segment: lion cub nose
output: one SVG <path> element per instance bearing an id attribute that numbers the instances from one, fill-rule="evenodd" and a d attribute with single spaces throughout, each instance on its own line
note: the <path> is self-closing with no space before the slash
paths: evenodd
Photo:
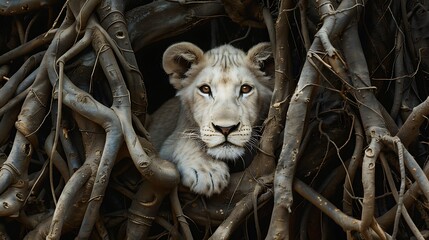
<path id="1" fill-rule="evenodd" d="M 225 136 L 227 136 L 232 132 L 238 129 L 238 127 L 240 123 L 236 124 L 237 125 L 225 126 L 219 126 L 212 123 L 213 126 L 215 130 L 221 133 Z"/>

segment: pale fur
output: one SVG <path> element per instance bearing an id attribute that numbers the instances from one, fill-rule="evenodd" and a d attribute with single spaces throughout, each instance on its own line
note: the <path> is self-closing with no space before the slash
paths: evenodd
<path id="1" fill-rule="evenodd" d="M 177 90 L 177 97 L 169 101 L 153 114 L 149 130 L 155 145 L 159 150 L 161 157 L 176 163 L 181 176 L 182 185 L 189 187 L 193 192 L 210 196 L 221 191 L 228 186 L 230 173 L 226 161 L 234 161 L 242 156 L 251 143 L 254 132 L 254 127 L 262 122 L 265 117 L 271 98 L 273 87 L 271 76 L 260 70 L 265 61 L 272 57 L 271 50 L 268 43 L 262 43 L 255 46 L 246 53 L 229 45 L 225 45 L 211 50 L 205 53 L 196 46 L 190 43 L 177 43 L 168 48 L 164 54 L 163 65 L 165 71 L 170 77 L 170 82 Z M 237 126 L 227 135 L 223 135 L 216 126 Z M 207 84 L 211 89 L 211 94 L 201 93 L 200 86 Z M 251 86 L 252 90 L 248 93 L 240 93 L 240 89 L 245 84 Z"/>

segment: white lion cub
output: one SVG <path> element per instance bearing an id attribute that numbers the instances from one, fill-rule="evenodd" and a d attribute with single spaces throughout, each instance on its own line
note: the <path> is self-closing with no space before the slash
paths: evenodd
<path id="1" fill-rule="evenodd" d="M 221 191 L 228 186 L 230 174 L 226 162 L 240 159 L 247 149 L 254 147 L 257 142 L 255 138 L 254 128 L 260 126 L 266 115 L 270 102 L 273 89 L 272 76 L 264 72 L 264 63 L 273 59 L 269 43 L 260 43 L 253 47 L 246 53 L 229 45 L 220 46 L 205 53 L 192 43 L 182 42 L 170 46 L 165 52 L 163 58 L 163 68 L 170 77 L 170 82 L 177 90 L 177 97 L 164 104 L 158 111 L 153 114 L 148 128 L 153 142 L 160 152 L 161 157 L 175 163 L 181 175 L 181 183 L 190 188 L 193 192 L 210 196 Z"/>

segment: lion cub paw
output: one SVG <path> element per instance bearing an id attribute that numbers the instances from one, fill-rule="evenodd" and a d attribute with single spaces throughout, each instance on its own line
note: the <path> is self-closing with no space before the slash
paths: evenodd
<path id="1" fill-rule="evenodd" d="M 205 195 L 208 197 L 215 193 L 219 193 L 228 185 L 230 176 L 228 167 L 226 163 L 219 161 L 206 161 L 202 162 L 192 163 L 187 162 L 187 163 L 182 165 L 178 163 L 178 168 L 181 175 L 181 181 L 183 185 L 189 187 L 192 191 L 196 193 Z"/>

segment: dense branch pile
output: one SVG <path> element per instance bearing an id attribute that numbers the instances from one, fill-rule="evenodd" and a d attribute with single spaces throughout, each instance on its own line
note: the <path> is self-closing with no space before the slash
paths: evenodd
<path id="1" fill-rule="evenodd" d="M 429 236 L 428 123 L 429 110 L 428 85 L 428 2 L 410 1 L 294 1 L 163 1 L 148 2 L 109 0 L 65 1 L 1 1 L 0 12 L 3 27 L 0 31 L 0 140 L 2 153 L 0 175 L 0 232 L 4 239 L 143 239 L 151 238 L 196 239 L 262 239 L 329 239 L 340 236 L 346 239 L 408 239 L 413 236 L 420 240 Z M 173 164 L 158 157 L 145 130 L 146 115 L 169 96 L 169 89 L 162 88 L 166 75 L 149 69 L 160 69 L 160 55 L 167 45 L 180 40 L 192 41 L 205 48 L 230 42 L 244 49 L 262 40 L 271 40 L 275 58 L 275 90 L 256 156 L 247 168 L 238 170 L 231 175 L 231 183 L 223 193 L 210 198 L 196 196 L 179 186 L 179 175 Z"/>

